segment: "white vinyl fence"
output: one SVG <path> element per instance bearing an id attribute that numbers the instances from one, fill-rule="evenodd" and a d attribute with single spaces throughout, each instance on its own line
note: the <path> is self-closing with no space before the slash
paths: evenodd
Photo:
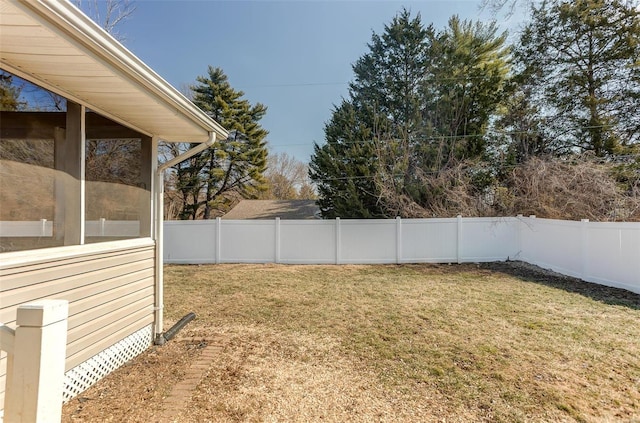
<path id="1" fill-rule="evenodd" d="M 577 222 L 518 216 L 505 218 L 469 218 L 366 220 L 240 220 L 166 221 L 164 227 L 164 259 L 166 263 L 200 264 L 205 263 L 269 263 L 313 264 L 486 262 L 508 260 L 520 260 L 591 282 L 623 288 L 640 294 L 640 223 Z M 44 220 L 28 222 L 0 222 L 0 236 L 52 237 L 53 222 Z M 138 236 L 139 221 L 111 221 L 101 220 L 87 222 L 87 236 Z"/>
<path id="2" fill-rule="evenodd" d="M 499 261 L 515 257 L 519 250 L 516 236 L 518 220 L 510 218 L 504 219 L 481 218 L 471 219 L 458 218 L 448 219 L 397 219 L 391 220 L 226 220 L 190 221 L 166 221 L 164 227 L 164 259 L 166 263 L 259 263 L 324 264 L 455 262 Z"/>
<path id="3" fill-rule="evenodd" d="M 522 220 L 520 227 L 521 251 L 518 258 L 523 261 L 570 276 L 594 283 L 622 288 L 640 294 L 640 223 L 583 222 L 527 218 Z"/>
<path id="4" fill-rule="evenodd" d="M 164 227 L 164 263 L 202 264 L 207 263 L 269 263 L 314 264 L 398 263 L 452 263 L 520 260 L 588 281 L 621 288 L 640 293 L 640 223 L 612 223 L 562 221 L 527 217 L 491 218 L 458 218 L 439 219 L 349 220 L 244 220 L 166 221 Z"/>

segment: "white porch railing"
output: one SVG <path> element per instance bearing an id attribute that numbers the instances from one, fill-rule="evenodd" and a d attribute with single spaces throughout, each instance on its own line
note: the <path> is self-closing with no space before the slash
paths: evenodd
<path id="1" fill-rule="evenodd" d="M 7 373 L 3 423 L 34 422 L 60 422 L 61 418 L 66 349 L 68 308 L 68 302 L 64 300 L 40 300 L 40 301 L 18 306 L 15 330 L 0 323 L 0 349 L 8 354 Z"/>
<path id="2" fill-rule="evenodd" d="M 139 236 L 140 228 L 140 222 L 136 220 L 125 221 L 119 220 L 108 220 L 102 218 L 98 220 L 86 221 L 85 225 L 85 235 L 95 237 L 103 236 L 118 237 L 135 237 Z M 0 221 L 0 237 L 53 237 L 53 221 L 42 219 L 38 221 Z"/>

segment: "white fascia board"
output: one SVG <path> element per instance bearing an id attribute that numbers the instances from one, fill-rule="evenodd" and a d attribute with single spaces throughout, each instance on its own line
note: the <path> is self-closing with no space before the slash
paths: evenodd
<path id="1" fill-rule="evenodd" d="M 21 4 L 27 7 L 43 19 L 50 22 L 63 31 L 72 39 L 82 45 L 103 61 L 122 72 L 123 76 L 132 80 L 162 101 L 169 107 L 174 109 L 176 114 L 182 114 L 203 128 L 206 132 L 214 132 L 218 137 L 223 139 L 228 136 L 228 131 L 207 115 L 103 29 L 67 0 L 19 0 Z"/>

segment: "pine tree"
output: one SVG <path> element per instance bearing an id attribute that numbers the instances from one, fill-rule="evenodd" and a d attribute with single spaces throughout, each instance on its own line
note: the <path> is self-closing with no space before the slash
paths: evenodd
<path id="1" fill-rule="evenodd" d="M 533 99 L 540 110 L 545 112 L 545 119 L 557 146 L 557 152 L 593 151 L 598 156 L 615 154 L 623 147 L 640 142 L 640 76 L 638 59 L 640 52 L 640 12 L 633 3 L 619 0 L 574 0 L 570 1 L 550 0 L 532 8 L 532 21 L 523 31 L 516 57 L 528 85 L 535 87 L 538 93 Z"/>
<path id="2" fill-rule="evenodd" d="M 424 102 L 420 96 L 420 83 L 424 75 L 428 60 L 428 40 L 432 29 L 423 27 L 419 14 L 413 19 L 410 12 L 405 9 L 395 16 L 380 35 L 374 33 L 368 46 L 370 50 L 353 64 L 355 79 L 350 85 L 349 97 L 333 110 L 332 118 L 325 127 L 326 145 L 316 147 L 310 163 L 310 176 L 318 188 L 318 203 L 324 217 L 367 218 L 388 217 L 380 200 L 380 191 L 376 183 L 380 163 L 377 159 L 379 149 L 390 149 L 391 140 L 402 137 L 417 137 L 420 130 Z"/>
<path id="3" fill-rule="evenodd" d="M 324 218 L 366 218 L 385 217 L 384 211 L 378 203 L 378 196 L 374 178 L 376 173 L 375 147 L 373 141 L 373 132 L 370 126 L 362 123 L 369 120 L 364 113 L 345 99 L 341 105 L 334 109 L 331 119 L 325 126 L 326 143 L 321 146 L 314 144 L 314 153 L 310 162 L 310 177 L 316 185 L 318 192 L 318 205 Z"/>
<path id="4" fill-rule="evenodd" d="M 226 207 L 238 198 L 252 198 L 265 188 L 265 180 L 263 174 L 266 168 L 267 154 L 265 138 L 268 133 L 258 123 L 266 113 L 267 107 L 259 103 L 251 105 L 249 101 L 241 98 L 245 94 L 232 88 L 227 77 L 221 69 L 209 66 L 207 75 L 197 77 L 197 83 L 191 87 L 194 94 L 194 103 L 215 120 L 230 131 L 230 136 L 225 140 L 220 140 L 211 148 L 176 166 L 176 188 L 181 192 L 183 205 L 179 217 L 183 219 L 197 219 L 202 212 L 202 218 L 207 219 L 212 217 L 216 211 Z"/>
<path id="5" fill-rule="evenodd" d="M 401 208 L 386 206 L 402 197 L 402 203 L 423 205 L 429 198 L 423 177 L 450 165 L 452 161 L 481 156 L 484 152 L 484 138 L 490 118 L 504 95 L 503 88 L 509 69 L 507 57 L 509 52 L 505 46 L 506 34 L 497 35 L 496 26 L 461 21 L 456 17 L 451 18 L 448 29 L 439 32 L 422 24 L 420 14 L 413 18 L 408 10 L 403 10 L 387 25 L 381 35 L 373 34 L 368 51 L 353 66 L 355 81 L 350 84 L 349 97 L 334 109 L 332 119 L 325 127 L 326 145 L 315 147 L 310 166 L 312 178 L 317 184 L 321 211 L 325 217 L 391 217 L 403 213 Z"/>
<path id="6" fill-rule="evenodd" d="M 422 127 L 422 117 L 425 106 L 421 86 L 430 63 L 430 41 L 434 36 L 434 29 L 430 26 L 426 29 L 421 21 L 420 14 L 413 18 L 408 10 L 404 9 L 392 19 L 391 23 L 385 26 L 382 35 L 374 34 L 368 46 L 370 51 L 357 60 L 353 67 L 355 81 L 350 84 L 350 95 L 355 106 L 359 108 L 375 112 L 379 124 L 386 122 L 386 136 L 394 137 L 408 135 L 415 138 Z M 380 128 L 376 128 L 376 132 L 380 132 Z"/>
<path id="7" fill-rule="evenodd" d="M 505 96 L 505 84 L 510 68 L 508 63 L 509 49 L 506 45 L 506 33 L 498 34 L 495 24 L 484 24 L 479 22 L 461 21 L 456 15 L 449 19 L 448 28 L 437 34 L 431 44 L 430 56 L 432 60 L 427 77 L 424 81 L 422 87 L 427 113 L 426 120 L 431 131 L 430 135 L 436 139 L 430 151 L 437 156 L 427 158 L 422 164 L 436 170 L 446 165 L 449 161 L 479 157 L 485 152 L 485 136 L 491 116 Z M 444 143 L 439 141 L 438 137 L 449 141 Z"/>

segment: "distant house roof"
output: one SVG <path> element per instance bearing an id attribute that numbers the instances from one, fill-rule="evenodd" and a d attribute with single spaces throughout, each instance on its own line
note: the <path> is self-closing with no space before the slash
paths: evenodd
<path id="1" fill-rule="evenodd" d="M 68 1 L 52 0 L 0 0 L 0 67 L 80 104 L 84 104 L 94 111 L 149 136 L 156 136 L 167 141 L 204 142 L 211 139 L 211 134 L 216 134 L 216 139 L 227 138 L 227 131 L 198 108 L 138 58 Z"/>
<path id="2" fill-rule="evenodd" d="M 319 209 L 314 200 L 241 200 L 235 207 L 222 217 L 222 219 L 229 220 L 262 219 L 274 219 L 278 217 L 282 219 L 314 219 L 319 217 Z"/>

